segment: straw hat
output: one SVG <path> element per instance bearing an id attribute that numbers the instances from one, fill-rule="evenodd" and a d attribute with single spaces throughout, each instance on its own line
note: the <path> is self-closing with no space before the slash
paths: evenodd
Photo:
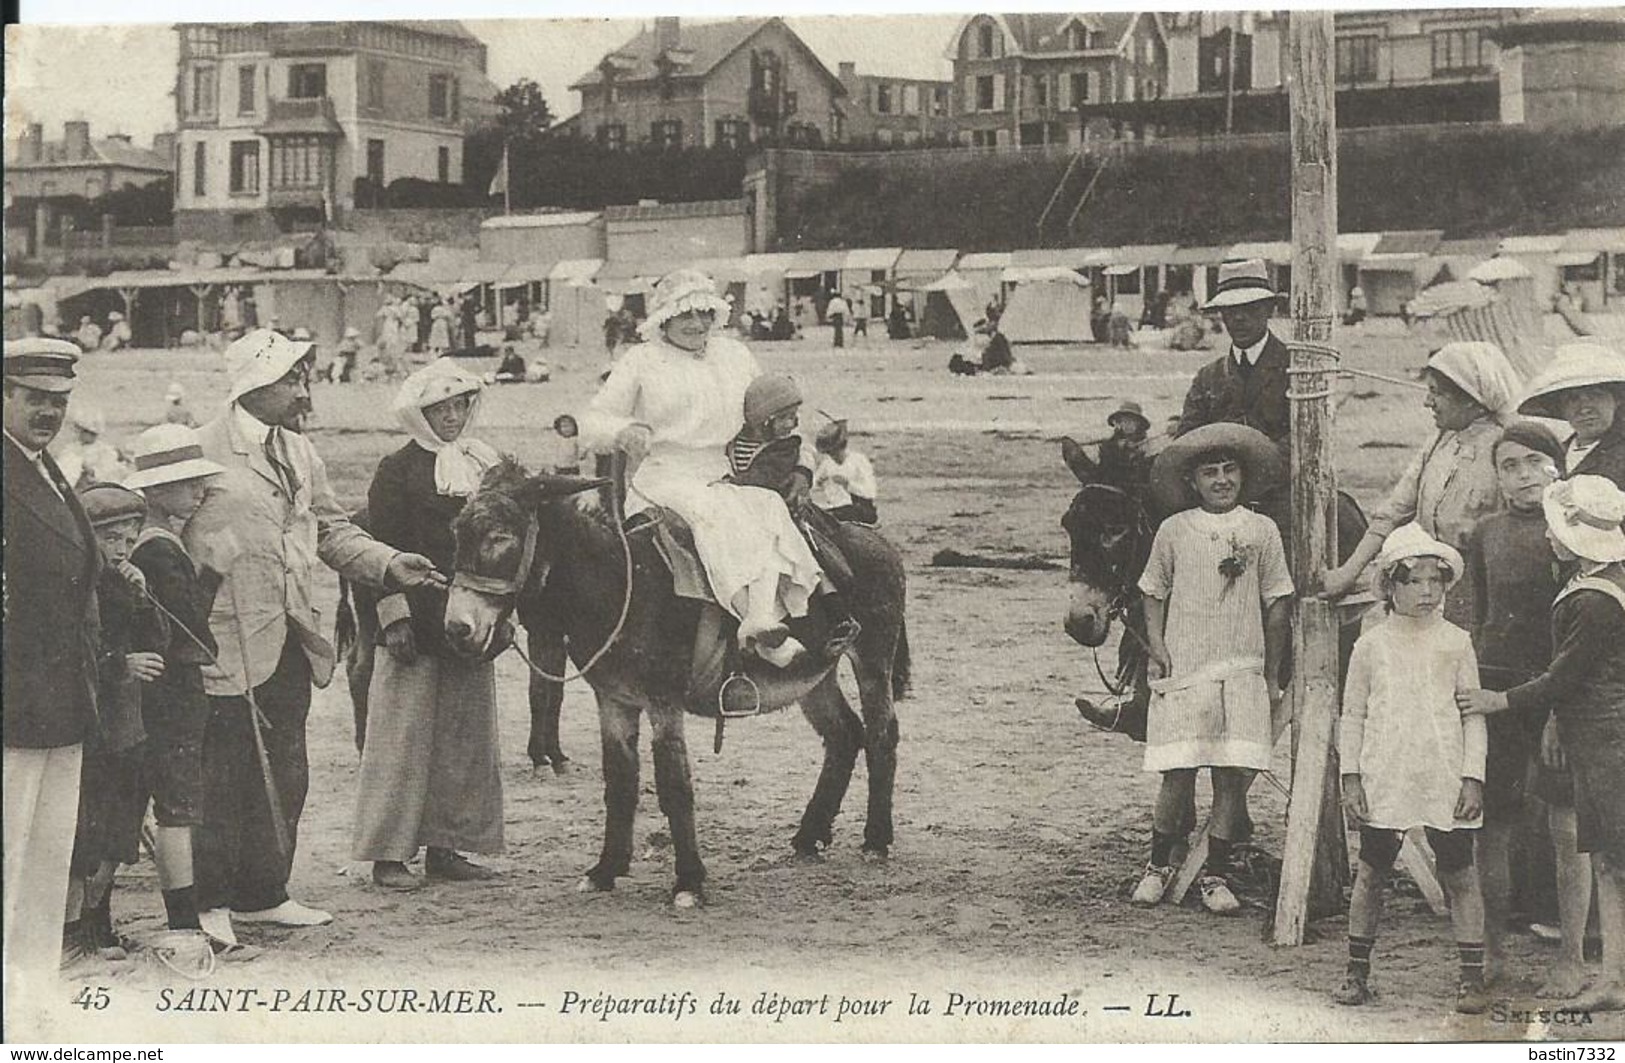
<path id="1" fill-rule="evenodd" d="M 1599 344 L 1580 342 L 1559 347 L 1552 361 L 1532 380 L 1518 409 L 1519 413 L 1562 420 L 1560 392 L 1593 385 L 1625 385 L 1625 356 Z"/>
<path id="2" fill-rule="evenodd" d="M 1625 561 L 1625 493 L 1610 480 L 1600 476 L 1578 475 L 1569 480 L 1554 482 L 1545 490 L 1543 506 L 1549 529 L 1554 537 L 1577 556 L 1586 560 L 1601 563 Z"/>
<path id="3" fill-rule="evenodd" d="M 132 443 L 132 460 L 136 471 L 123 480 L 123 487 L 135 490 L 214 475 L 225 471 L 223 466 L 206 459 L 196 430 L 181 424 L 161 424 L 148 429 L 139 434 Z"/>
<path id="4" fill-rule="evenodd" d="M 224 353 L 226 367 L 232 382 L 227 403 L 233 403 L 249 392 L 277 382 L 296 365 L 311 354 L 311 343 L 296 342 L 268 328 L 259 328 L 245 334 L 227 347 Z"/>
<path id="5" fill-rule="evenodd" d="M 1121 417 L 1132 417 L 1140 423 L 1142 432 L 1148 432 L 1151 425 L 1149 420 L 1145 415 L 1140 403 L 1130 400 L 1124 400 L 1119 405 L 1106 419 L 1107 425 L 1115 427 L 1114 422 Z"/>
<path id="6" fill-rule="evenodd" d="M 81 356 L 80 347 L 69 341 L 37 337 L 6 340 L 3 353 L 4 377 L 6 382 L 38 391 L 57 393 L 71 392 L 76 382 L 75 364 Z"/>
<path id="7" fill-rule="evenodd" d="M 123 486 L 109 483 L 96 483 L 85 488 L 79 492 L 79 498 L 93 528 L 133 519 L 144 519 L 147 513 L 146 501 L 138 493 Z"/>
<path id="8" fill-rule="evenodd" d="M 764 374 L 753 379 L 746 391 L 743 403 L 745 424 L 760 424 L 780 413 L 803 404 L 803 398 L 798 386 L 792 378 L 782 375 Z"/>
<path id="9" fill-rule="evenodd" d="M 1464 560 L 1455 548 L 1432 537 L 1418 523 L 1412 522 L 1395 529 L 1385 540 L 1376 560 L 1376 593 L 1385 598 L 1394 568 L 1402 562 L 1422 558 L 1432 558 L 1441 561 L 1449 569 L 1448 586 L 1453 587 L 1464 574 Z"/>
<path id="10" fill-rule="evenodd" d="M 1278 294 L 1271 284 L 1265 262 L 1261 259 L 1230 260 L 1220 265 L 1217 284 L 1204 309 L 1213 310 L 1275 300 Z"/>
<path id="11" fill-rule="evenodd" d="M 708 275 L 696 269 L 677 269 L 661 278 L 654 287 L 647 318 L 639 325 L 639 332 L 645 340 L 653 339 L 668 320 L 692 311 L 709 312 L 725 318 L 731 311 L 730 305 L 716 294 L 714 282 Z"/>
<path id="12" fill-rule="evenodd" d="M 1188 508 L 1195 503 L 1186 481 L 1186 475 L 1192 463 L 1203 454 L 1215 451 L 1227 451 L 1236 455 L 1244 470 L 1243 494 L 1246 499 L 1255 498 L 1283 479 L 1285 468 L 1279 448 L 1257 429 L 1236 423 L 1222 422 L 1200 427 L 1175 439 L 1157 455 L 1151 471 L 1150 486 L 1153 501 L 1161 511 L 1169 513 Z"/>

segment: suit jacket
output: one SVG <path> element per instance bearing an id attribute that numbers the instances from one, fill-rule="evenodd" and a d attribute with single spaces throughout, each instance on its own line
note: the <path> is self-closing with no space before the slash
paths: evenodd
<path id="1" fill-rule="evenodd" d="M 1625 408 L 1616 413 L 1615 423 L 1590 452 L 1571 469 L 1567 471 L 1565 478 L 1571 478 L 1576 475 L 1594 475 L 1606 478 L 1625 490 Z"/>
<path id="2" fill-rule="evenodd" d="M 1199 369 L 1185 398 L 1179 429 L 1181 435 L 1203 425 L 1225 422 L 1241 423 L 1253 427 L 1284 447 L 1290 439 L 1290 410 L 1287 398 L 1289 355 L 1286 345 L 1270 332 L 1257 363 L 1247 370 L 1239 368 L 1230 351 Z"/>
<path id="3" fill-rule="evenodd" d="M 99 630 L 96 585 L 102 567 L 99 548 L 85 512 L 48 452 L 43 459 L 65 497 L 60 499 L 14 441 L 4 437 L 4 595 L 3 736 L 6 747 L 48 748 L 78 745 L 93 734 L 97 720 L 96 689 Z"/>
<path id="4" fill-rule="evenodd" d="M 242 695 L 247 684 L 262 685 L 274 672 L 290 632 L 300 640 L 318 687 L 331 679 L 336 657 L 314 602 L 313 587 L 318 560 L 352 580 L 382 587 L 386 568 L 397 552 L 356 527 L 334 497 L 324 463 L 306 436 L 283 431 L 297 484 L 293 497 L 289 498 L 261 443 L 248 438 L 238 424 L 233 408 L 198 431 L 204 455 L 227 470 L 209 480 L 204 501 L 184 530 L 183 545 L 199 567 L 219 575 L 221 581 L 209 614 L 209 625 L 219 650 L 219 666 L 204 667 L 205 690 L 216 697 Z"/>

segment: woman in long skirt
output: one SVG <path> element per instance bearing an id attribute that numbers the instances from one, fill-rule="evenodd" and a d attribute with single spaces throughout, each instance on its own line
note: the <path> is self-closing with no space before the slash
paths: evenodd
<path id="1" fill-rule="evenodd" d="M 493 872 L 464 858 L 462 852 L 495 853 L 503 848 L 503 815 L 493 664 L 454 655 L 442 637 L 445 591 L 429 588 L 388 596 L 378 604 L 378 627 L 385 652 L 378 655 L 369 695 L 371 710 L 362 757 L 353 857 L 372 862 L 374 883 L 389 889 L 412 890 L 422 883 L 406 866 L 420 847 L 428 847 L 425 868 L 428 877 L 460 882 L 488 878 Z M 467 435 L 483 385 L 479 379 L 448 360 L 438 360 L 412 374 L 403 384 L 394 409 L 412 439 L 380 462 L 368 494 L 372 533 L 384 543 L 429 556 L 442 571 L 452 571 L 454 546 L 451 524 L 485 471 L 499 458 L 494 448 Z"/>

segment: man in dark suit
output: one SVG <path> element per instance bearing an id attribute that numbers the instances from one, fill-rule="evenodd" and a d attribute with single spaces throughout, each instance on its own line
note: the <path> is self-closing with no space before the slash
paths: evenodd
<path id="1" fill-rule="evenodd" d="M 4 808 L 4 977 L 7 1015 L 24 1015 L 20 1003 L 39 999 L 53 984 L 61 953 L 61 934 L 78 806 L 82 744 L 96 725 L 95 675 L 98 632 L 95 589 L 101 562 L 96 540 L 85 513 L 47 448 L 62 427 L 75 378 L 76 345 L 62 340 L 31 338 L 7 342 L 4 351 L 4 665 L 3 672 Z"/>
<path id="2" fill-rule="evenodd" d="M 1268 323 L 1276 298 L 1263 260 L 1230 261 L 1220 266 L 1218 285 L 1203 309 L 1219 312 L 1230 341 L 1230 350 L 1198 371 L 1187 393 L 1179 427 L 1181 435 L 1203 425 L 1221 422 L 1241 423 L 1259 430 L 1286 451 L 1290 436 L 1290 416 L 1287 392 L 1289 356 L 1287 347 L 1269 330 Z"/>

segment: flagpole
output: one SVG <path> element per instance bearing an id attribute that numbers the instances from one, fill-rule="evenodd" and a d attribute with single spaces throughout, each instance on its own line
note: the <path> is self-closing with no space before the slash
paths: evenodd
<path id="1" fill-rule="evenodd" d="M 504 178 L 503 192 L 504 196 L 504 215 L 511 214 L 511 167 L 509 149 L 509 142 L 505 139 L 503 160 Z"/>

